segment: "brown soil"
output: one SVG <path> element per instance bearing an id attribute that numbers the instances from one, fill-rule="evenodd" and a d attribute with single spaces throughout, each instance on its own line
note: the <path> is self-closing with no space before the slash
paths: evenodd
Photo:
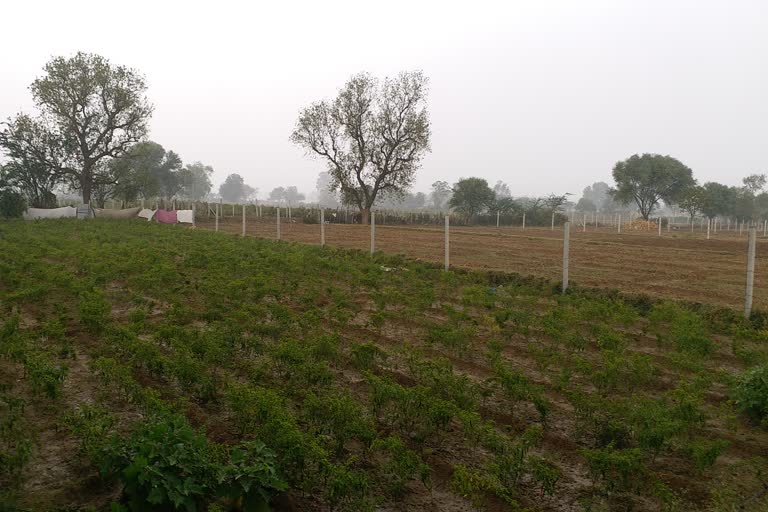
<path id="1" fill-rule="evenodd" d="M 682 231 L 663 232 L 660 238 L 655 231 L 616 233 L 613 228 L 588 226 L 586 232 L 575 226 L 571 230 L 570 280 L 573 285 L 614 289 L 629 293 L 684 300 L 737 308 L 743 308 L 746 273 L 747 236 L 734 231 L 716 233 L 707 241 L 705 233 Z M 562 276 L 562 227 L 528 228 L 524 231 L 519 227 L 452 227 L 450 234 L 450 262 L 452 266 L 513 272 L 559 281 Z M 442 226 L 404 226 L 376 225 L 376 250 L 441 263 L 444 256 L 444 234 Z M 370 226 L 327 224 L 325 229 L 326 243 L 331 246 L 363 250 L 370 250 Z M 755 279 L 754 307 L 764 309 L 768 307 L 768 274 L 761 271 L 768 262 L 768 240 L 760 237 L 758 243 Z M 320 225 L 283 220 L 281 226 L 282 240 L 314 244 L 320 244 Z M 276 239 L 275 219 L 247 219 L 247 235 Z M 224 217 L 220 223 L 220 230 L 232 233 L 241 233 L 241 217 Z M 214 222 L 206 219 L 197 223 L 199 228 L 214 229 Z"/>

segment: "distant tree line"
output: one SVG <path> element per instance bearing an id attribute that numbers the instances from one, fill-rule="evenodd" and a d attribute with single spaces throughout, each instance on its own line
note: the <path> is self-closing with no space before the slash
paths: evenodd
<path id="1" fill-rule="evenodd" d="M 710 219 L 721 217 L 745 222 L 768 218 L 768 193 L 764 192 L 766 181 L 766 174 L 753 174 L 743 178 L 741 186 L 730 186 L 715 182 L 707 182 L 700 186 L 694 178 L 692 170 L 676 159 L 669 156 L 646 154 L 634 155 L 616 164 L 613 169 L 614 187 L 609 187 L 606 183 L 598 182 L 584 189 L 583 194 L 576 205 L 576 210 L 586 212 L 610 212 L 631 206 L 637 208 L 642 218 L 648 220 L 661 205 L 678 208 L 692 218 L 702 215 Z"/>
<path id="2" fill-rule="evenodd" d="M 16 216 L 27 207 L 52 208 L 57 206 L 56 190 L 79 191 L 83 201 L 102 208 L 109 199 L 123 203 L 152 198 L 180 198 L 200 200 L 209 195 L 212 187 L 213 168 L 200 162 L 184 165 L 178 154 L 147 138 L 149 120 L 154 109 L 145 96 L 146 82 L 137 71 L 111 63 L 102 56 L 80 52 L 70 58 L 56 57 L 46 64 L 43 76 L 35 80 L 30 88 L 38 112 L 37 116 L 21 113 L 1 124 L 0 149 L 6 158 L 0 169 L 0 216 Z M 239 174 L 230 174 L 219 189 L 220 197 L 228 201 L 243 201 L 257 191 L 246 184 Z"/>

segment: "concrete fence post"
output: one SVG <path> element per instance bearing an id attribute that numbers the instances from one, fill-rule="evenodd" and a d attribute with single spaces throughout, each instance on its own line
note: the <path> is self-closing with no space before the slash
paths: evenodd
<path id="1" fill-rule="evenodd" d="M 444 251 L 444 270 L 447 271 L 449 270 L 450 262 L 449 260 L 450 256 L 450 251 L 449 247 L 450 243 L 449 232 L 449 217 L 447 214 L 445 217 L 444 238 L 445 236 Z"/>
<path id="2" fill-rule="evenodd" d="M 622 218 L 621 214 L 618 214 L 617 221 L 617 231 L 620 235 L 621 232 Z"/>
<path id="3" fill-rule="evenodd" d="M 499 228 L 500 222 L 500 211 L 497 210 L 496 223 L 496 227 Z"/>
<path id="4" fill-rule="evenodd" d="M 276 209 L 276 220 L 277 236 L 277 240 L 281 240 L 281 228 L 280 213 L 280 209 L 278 206 Z"/>
<path id="5" fill-rule="evenodd" d="M 754 275 L 755 267 L 756 239 L 756 229 L 752 226 L 749 230 L 748 255 L 747 262 L 747 275 L 745 297 L 745 301 L 744 318 L 749 319 L 751 315 L 753 296 Z"/>
<path id="6" fill-rule="evenodd" d="M 325 247 L 325 226 L 324 213 L 324 209 L 321 209 L 320 212 L 321 235 L 321 247 Z"/>
<path id="7" fill-rule="evenodd" d="M 215 231 L 218 231 L 219 229 L 219 206 L 220 206 L 217 202 L 216 206 L 215 215 Z"/>
<path id="8" fill-rule="evenodd" d="M 372 257 L 375 250 L 375 212 L 371 210 L 370 215 L 370 253 Z"/>
<path id="9" fill-rule="evenodd" d="M 192 211 L 192 226 L 195 227 L 196 227 L 196 208 L 195 203 L 192 203 L 191 207 Z"/>
<path id="10" fill-rule="evenodd" d="M 242 229 L 241 236 L 245 238 L 246 232 L 246 206 L 245 203 L 242 207 Z"/>
<path id="11" fill-rule="evenodd" d="M 555 216 L 555 212 L 553 211 L 551 219 L 551 230 L 554 231 Z"/>
<path id="12" fill-rule="evenodd" d="M 526 214 L 527 213 L 523 212 L 522 225 L 522 230 L 525 230 L 526 220 Z"/>
<path id="13" fill-rule="evenodd" d="M 662 235 L 662 217 L 659 217 L 658 220 L 658 236 L 661 237 Z"/>
<path id="14" fill-rule="evenodd" d="M 563 240 L 563 258 L 562 281 L 562 292 L 564 293 L 567 291 L 569 283 L 569 253 L 570 231 L 570 222 L 566 221 L 564 225 Z"/>
<path id="15" fill-rule="evenodd" d="M 708 241 L 710 239 L 711 225 L 711 219 L 707 219 L 707 233 L 706 237 Z"/>

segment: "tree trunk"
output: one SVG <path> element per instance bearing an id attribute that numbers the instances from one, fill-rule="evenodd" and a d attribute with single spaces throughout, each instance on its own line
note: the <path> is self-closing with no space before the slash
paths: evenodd
<path id="1" fill-rule="evenodd" d="M 86 164 L 83 169 L 81 180 L 82 195 L 83 199 L 83 204 L 90 204 L 92 192 L 92 183 L 90 167 Z"/>
<path id="2" fill-rule="evenodd" d="M 361 224 L 364 225 L 369 225 L 370 209 L 369 207 L 366 208 L 362 208 L 360 209 L 361 217 Z"/>

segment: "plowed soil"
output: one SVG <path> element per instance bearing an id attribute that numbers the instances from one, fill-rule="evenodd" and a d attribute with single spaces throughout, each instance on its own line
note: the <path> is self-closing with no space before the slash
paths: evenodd
<path id="1" fill-rule="evenodd" d="M 739 308 L 743 308 L 746 278 L 747 232 L 722 231 L 706 239 L 706 233 L 697 229 L 692 233 L 685 229 L 663 232 L 660 238 L 657 232 L 616 232 L 614 228 L 588 226 L 585 233 L 579 225 L 571 229 L 570 278 L 572 285 L 616 289 L 625 292 Z M 518 227 L 452 227 L 450 231 L 450 262 L 451 266 L 512 272 L 560 281 L 562 274 L 563 226 L 522 229 Z M 441 263 L 444 257 L 444 231 L 442 226 L 407 226 L 376 225 L 375 250 Z M 368 251 L 370 247 L 370 226 L 327 223 L 325 233 L 327 245 Z M 756 262 L 754 304 L 756 308 L 768 309 L 768 275 L 765 270 L 768 262 L 768 238 L 759 237 Z M 287 241 L 320 244 L 320 225 L 282 220 L 281 238 Z M 276 219 L 246 219 L 246 235 L 276 239 Z M 220 230 L 241 234 L 241 217 L 221 218 Z M 200 219 L 198 228 L 214 229 L 214 220 Z"/>

